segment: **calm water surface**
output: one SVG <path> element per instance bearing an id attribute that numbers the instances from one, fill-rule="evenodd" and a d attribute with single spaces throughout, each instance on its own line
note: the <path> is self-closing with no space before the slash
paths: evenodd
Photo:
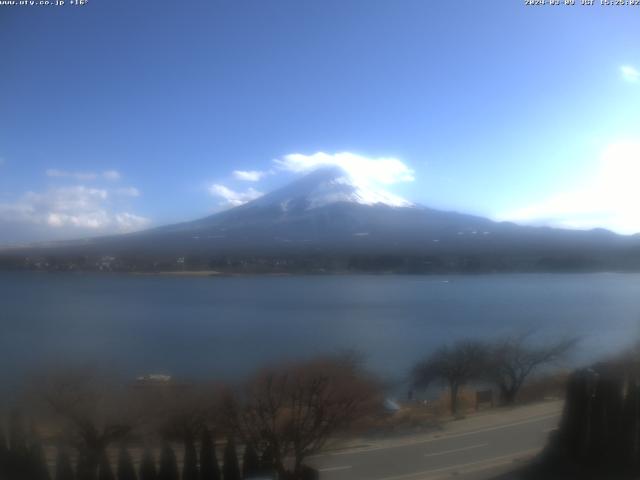
<path id="1" fill-rule="evenodd" d="M 261 365 L 278 359 L 303 357 L 345 349 L 356 349 L 367 355 L 369 367 L 389 377 L 402 377 L 416 360 L 441 343 L 465 336 L 487 337 L 536 327 L 539 336 L 582 335 L 580 359 L 593 358 L 640 338 L 640 274 L 541 274 L 462 276 L 328 276 L 193 278 L 82 274 L 0 273 L 0 357 L 4 366 L 0 371 L 0 382 L 7 386 L 30 371 L 45 369 L 53 362 L 78 361 L 100 363 L 130 375 L 164 372 L 182 376 L 215 376 L 227 378 L 245 374 Z"/>

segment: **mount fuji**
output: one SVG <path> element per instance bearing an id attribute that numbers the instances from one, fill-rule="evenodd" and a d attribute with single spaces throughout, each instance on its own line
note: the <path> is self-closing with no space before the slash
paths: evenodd
<path id="1" fill-rule="evenodd" d="M 126 270 L 175 270 L 180 268 L 259 272 L 266 271 L 386 271 L 409 272 L 581 270 L 640 270 L 640 237 L 618 235 L 603 229 L 585 231 L 523 226 L 460 213 L 440 211 L 417 205 L 387 192 L 354 182 L 344 171 L 336 167 L 327 167 L 315 171 L 281 188 L 245 204 L 201 219 L 135 233 L 0 251 L 1 266 L 30 266 L 34 257 L 47 258 L 46 264 L 75 269 L 94 268 L 109 257 L 109 269 Z"/>

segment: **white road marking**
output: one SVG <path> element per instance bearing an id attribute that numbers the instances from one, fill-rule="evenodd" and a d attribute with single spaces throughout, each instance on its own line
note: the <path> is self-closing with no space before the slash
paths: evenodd
<path id="1" fill-rule="evenodd" d="M 406 480 L 417 477 L 423 477 L 419 480 L 427 480 L 424 476 L 453 470 L 455 471 L 469 467 L 488 464 L 490 466 L 494 463 L 499 463 L 504 460 L 509 460 L 517 458 L 520 456 L 540 451 L 541 449 L 537 448 L 519 452 L 512 454 L 500 456 L 478 461 L 455 465 L 434 469 L 426 470 L 409 474 L 408 474 L 378 478 L 375 480 Z"/>
<path id="2" fill-rule="evenodd" d="M 329 472 L 336 471 L 347 470 L 352 468 L 352 466 L 348 465 L 350 466 L 342 466 L 330 467 L 322 468 L 317 471 L 321 472 Z"/>
<path id="3" fill-rule="evenodd" d="M 434 438 L 395 443 L 390 445 L 375 446 L 362 449 L 347 450 L 317 455 L 313 458 L 350 455 L 361 454 L 383 450 L 402 448 L 409 446 L 435 442 L 477 434 L 492 431 L 509 428 L 513 427 L 542 421 L 561 416 L 560 412 L 557 413 L 544 415 L 522 421 L 506 424 L 465 432 L 454 434 L 444 434 Z"/>
<path id="4" fill-rule="evenodd" d="M 485 447 L 489 445 L 488 443 L 481 443 L 483 444 L 478 444 L 465 447 L 438 452 L 431 453 L 425 454 L 425 457 L 431 457 L 444 455 L 468 450 L 480 448 Z"/>

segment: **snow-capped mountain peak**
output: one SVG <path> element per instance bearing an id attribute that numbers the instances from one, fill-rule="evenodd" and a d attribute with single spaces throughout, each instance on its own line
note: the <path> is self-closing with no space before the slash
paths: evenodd
<path id="1" fill-rule="evenodd" d="M 393 207 L 410 207 L 415 205 L 405 199 L 380 188 L 358 181 L 350 176 L 345 171 L 338 167 L 324 167 L 316 170 L 280 189 L 266 195 L 249 203 L 255 206 L 268 206 L 279 205 L 284 212 L 295 208 L 302 208 L 309 210 L 340 202 L 355 203 L 365 205 L 374 205 L 381 204 Z"/>

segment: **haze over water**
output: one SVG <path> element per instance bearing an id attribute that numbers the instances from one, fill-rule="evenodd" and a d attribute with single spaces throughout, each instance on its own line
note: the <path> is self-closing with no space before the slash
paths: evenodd
<path id="1" fill-rule="evenodd" d="M 388 378 L 402 379 L 413 363 L 443 343 L 464 337 L 491 337 L 535 328 L 540 338 L 576 335 L 583 337 L 573 362 L 587 361 L 627 345 L 640 337 L 640 274 L 537 274 L 458 276 L 324 276 L 189 278 L 122 275 L 21 273 L 0 273 L 2 299 L 0 341 L 3 363 L 12 367 L 2 369 L 0 382 L 8 387 L 28 373 L 48 368 L 51 362 L 81 361 L 96 364 L 130 376 L 161 372 L 183 377 L 234 379 L 273 361 L 351 349 L 363 352 L 370 368 Z"/>

